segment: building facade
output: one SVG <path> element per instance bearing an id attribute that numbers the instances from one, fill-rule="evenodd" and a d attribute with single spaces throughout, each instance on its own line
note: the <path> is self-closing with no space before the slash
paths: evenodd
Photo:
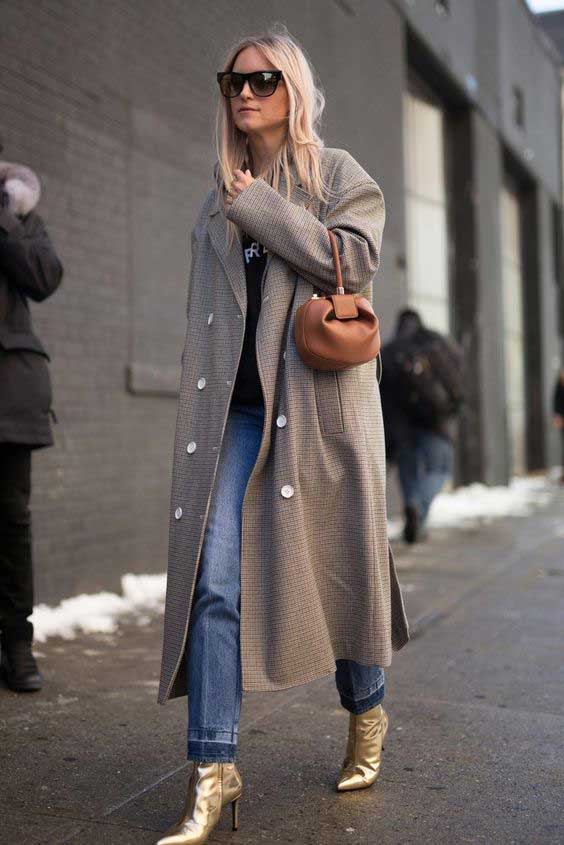
<path id="1" fill-rule="evenodd" d="M 373 303 L 388 336 L 398 310 L 408 304 L 418 307 L 429 324 L 455 335 L 467 351 L 467 404 L 461 427 L 457 461 L 457 482 L 505 483 L 513 474 L 539 469 L 558 462 L 558 439 L 550 424 L 550 393 L 560 359 L 563 327 L 561 249 L 562 159 L 559 55 L 522 0 L 316 0 L 305 7 L 294 0 L 274 4 L 238 3 L 107 2 L 67 4 L 6 0 L 2 5 L 2 68 L 0 137 L 4 159 L 30 164 L 43 181 L 40 209 L 66 269 L 62 287 L 49 301 L 32 305 L 34 323 L 50 354 L 57 418 L 56 447 L 34 454 L 32 500 L 37 601 L 53 602 L 82 591 L 117 588 L 124 572 L 161 572 L 165 569 L 172 449 L 190 255 L 190 232 L 202 200 L 211 183 L 214 152 L 215 73 L 232 38 L 282 20 L 307 49 L 328 98 L 322 133 L 328 146 L 346 147 L 383 187 L 388 217 Z"/>

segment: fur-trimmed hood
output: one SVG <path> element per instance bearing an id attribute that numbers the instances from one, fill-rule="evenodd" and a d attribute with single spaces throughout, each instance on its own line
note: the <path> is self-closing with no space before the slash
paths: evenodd
<path id="1" fill-rule="evenodd" d="M 10 209 L 15 215 L 24 216 L 36 207 L 41 195 L 41 185 L 37 174 L 29 167 L 21 164 L 4 161 L 0 161 L 0 183 L 4 181 L 4 186 L 10 197 Z"/>

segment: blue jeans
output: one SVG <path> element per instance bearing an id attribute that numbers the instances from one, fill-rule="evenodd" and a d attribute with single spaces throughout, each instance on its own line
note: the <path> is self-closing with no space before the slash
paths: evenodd
<path id="1" fill-rule="evenodd" d="M 242 693 L 240 645 L 240 557 L 242 504 L 248 480 L 256 461 L 262 437 L 265 408 L 232 402 L 228 416 L 212 494 L 192 604 L 186 653 L 188 704 L 187 756 L 190 760 L 233 761 L 236 754 Z M 365 666 L 351 660 L 336 659 L 335 680 L 341 703 L 350 712 L 361 713 L 380 703 L 384 696 L 384 670 L 378 666 Z"/>
<path id="2" fill-rule="evenodd" d="M 421 525 L 426 521 L 432 501 L 442 488 L 445 482 L 452 472 L 453 460 L 453 448 L 451 443 L 444 437 L 433 432 L 420 429 L 415 432 L 413 444 L 404 444 L 398 452 L 398 471 L 405 506 L 416 507 Z"/>

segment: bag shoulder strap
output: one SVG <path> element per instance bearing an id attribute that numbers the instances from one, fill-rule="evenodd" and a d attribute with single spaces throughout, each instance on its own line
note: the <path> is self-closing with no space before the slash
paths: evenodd
<path id="1" fill-rule="evenodd" d="M 339 252 L 338 249 L 338 242 L 334 233 L 328 228 L 328 232 L 332 248 L 333 262 L 335 270 L 336 280 L 336 294 L 344 294 L 345 292 L 342 281 L 342 277 Z"/>

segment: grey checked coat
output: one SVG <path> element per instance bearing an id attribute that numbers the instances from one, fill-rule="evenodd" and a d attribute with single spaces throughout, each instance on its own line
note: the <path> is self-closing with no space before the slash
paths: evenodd
<path id="1" fill-rule="evenodd" d="M 244 690 L 278 690 L 334 673 L 336 657 L 389 667 L 392 649 L 399 650 L 409 639 L 408 625 L 387 535 L 384 433 L 375 361 L 343 371 L 315 371 L 301 361 L 294 342 L 293 325 L 296 311 L 315 291 L 333 293 L 335 284 L 328 225 L 339 238 L 344 289 L 372 298 L 372 280 L 378 268 L 385 213 L 382 189 L 345 149 L 324 148 L 321 153 L 324 176 L 339 196 L 326 204 L 313 200 L 298 183 L 289 202 L 285 197 L 286 184 L 283 178 L 278 192 L 259 177 L 246 187 L 226 210 L 211 188 L 192 233 L 192 256 L 187 306 L 187 322 L 174 448 L 169 530 L 169 554 L 159 703 L 187 694 L 185 651 L 190 608 L 220 450 L 244 336 L 246 308 L 246 280 L 241 246 L 235 239 L 232 250 L 227 249 L 226 216 L 269 250 L 256 341 L 258 365 L 265 401 L 265 421 L 261 446 L 246 489 L 242 517 L 241 586 L 241 657 Z"/>

